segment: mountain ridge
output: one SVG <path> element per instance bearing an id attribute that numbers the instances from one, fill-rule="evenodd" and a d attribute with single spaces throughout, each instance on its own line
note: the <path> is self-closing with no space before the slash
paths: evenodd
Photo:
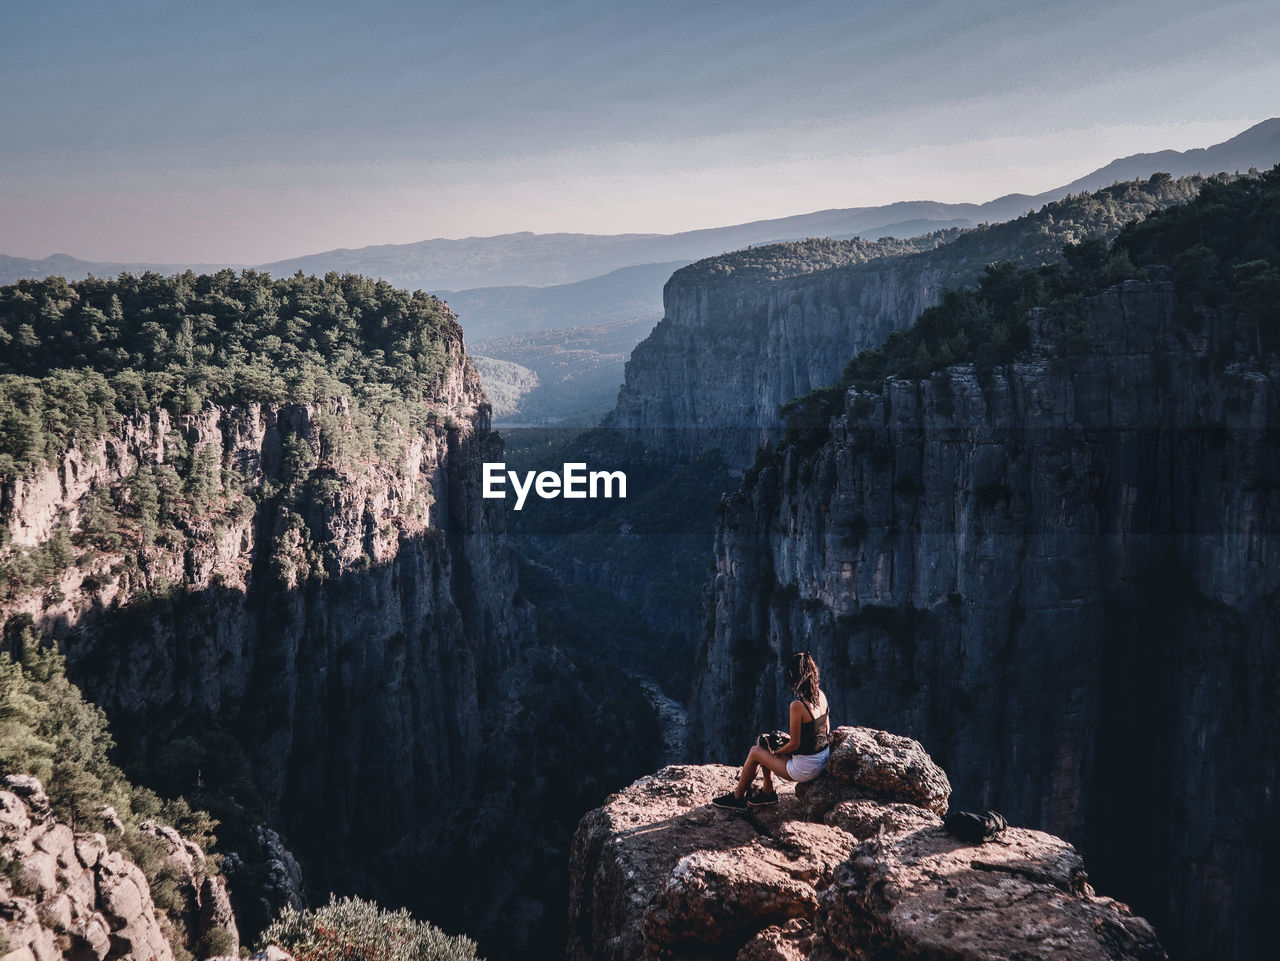
<path id="1" fill-rule="evenodd" d="M 918 221 L 921 234 L 941 227 L 937 221 L 971 220 L 976 223 L 1010 219 L 1053 199 L 1166 170 L 1174 176 L 1267 166 L 1280 160 L 1280 118 L 1269 118 L 1220 143 L 1208 147 L 1134 154 L 1114 161 L 1066 185 L 1034 195 L 1011 193 L 983 203 L 950 204 L 925 200 L 900 201 L 880 206 L 832 208 L 784 217 L 666 234 L 627 233 L 607 235 L 566 232 L 539 234 L 528 231 L 469 238 L 434 238 L 403 244 L 383 244 L 318 252 L 257 265 L 277 275 L 296 272 L 321 273 L 329 271 L 370 273 L 401 287 L 456 291 L 495 286 L 547 286 L 585 280 L 636 264 L 699 259 L 746 246 L 816 236 L 867 236 L 879 230 Z M 0 255 L 0 284 L 58 269 L 71 280 L 89 273 L 117 273 L 121 269 L 160 269 L 163 273 L 191 269 L 214 269 L 214 265 L 150 264 L 143 262 L 92 262 L 57 253 L 41 260 Z"/>

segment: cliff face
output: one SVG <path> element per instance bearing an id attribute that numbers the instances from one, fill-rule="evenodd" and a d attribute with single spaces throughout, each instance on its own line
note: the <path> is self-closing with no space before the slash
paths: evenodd
<path id="1" fill-rule="evenodd" d="M 850 391 L 827 444 L 812 454 L 790 451 L 722 505 L 693 728 L 709 758 L 734 760 L 750 732 L 786 710 L 778 667 L 792 650 L 812 649 L 822 667 L 834 718 L 902 730 L 921 740 L 946 766 L 965 806 L 996 808 L 1015 820 L 1076 839 L 1106 883 L 1148 913 L 1185 957 L 1247 958 L 1261 950 L 1266 908 L 1280 893 L 1266 863 L 1278 854 L 1272 786 L 1280 769 L 1280 710 L 1274 695 L 1280 578 L 1277 375 L 1226 366 L 1237 334 L 1218 313 L 1201 311 L 1189 320 L 1167 282 L 1129 282 L 1085 302 L 1084 354 L 1067 360 L 1059 326 L 1044 312 L 1032 313 L 1032 354 L 980 385 L 971 366 L 955 366 L 924 382 L 889 379 L 880 393 Z"/>
<path id="2" fill-rule="evenodd" d="M 103 832 L 77 832 L 51 815 L 48 798 L 35 778 L 9 775 L 0 791 L 0 853 L 6 865 L 0 881 L 0 928 L 5 956 L 16 961 L 48 961 L 68 957 L 111 961 L 130 958 L 170 961 L 175 957 L 171 941 L 176 935 L 168 913 L 158 908 L 144 873 L 131 859 L 111 847 Z M 238 934 L 223 878 L 212 871 L 202 850 L 170 828 L 144 823 L 141 833 L 157 842 L 171 888 L 164 896 L 168 909 L 184 914 L 191 944 L 181 944 L 182 949 L 233 957 L 238 954 Z M 111 831 L 109 818 L 100 826 Z"/>
<path id="3" fill-rule="evenodd" d="M 779 804 L 738 814 L 712 808 L 709 800 L 734 784 L 736 769 L 717 765 L 668 767 L 631 785 L 583 818 L 574 841 L 570 955 L 576 961 L 630 961 L 711 957 L 753 961 L 912 959 L 1165 959 L 1152 927 L 1115 901 L 1095 895 L 1080 875 L 1082 860 L 1068 843 L 1041 832 L 1011 827 L 983 845 L 961 844 L 944 831 L 939 814 L 947 810 L 949 781 L 916 742 L 881 731 L 845 727 L 835 730 L 829 769 L 816 781 L 794 787 L 779 781 Z"/>
<path id="4" fill-rule="evenodd" d="M 704 277 L 688 268 L 675 274 L 664 289 L 664 317 L 651 334 L 635 348 L 627 364 L 625 381 L 606 425 L 634 433 L 641 442 L 676 459 L 691 459 L 706 451 L 721 450 L 728 464 L 741 468 L 750 464 L 758 445 L 778 434 L 778 407 L 791 398 L 835 381 L 854 352 L 881 344 L 891 331 L 906 325 L 925 308 L 937 302 L 945 286 L 958 281 L 948 269 L 930 263 L 928 255 L 892 258 L 738 289 L 730 282 Z"/>
<path id="5" fill-rule="evenodd" d="M 345 403 L 204 408 L 198 415 L 175 419 L 162 412 L 130 419 L 93 444 L 73 448 L 56 464 L 33 477 L 9 478 L 3 492 L 4 521 L 15 543 L 46 543 L 56 531 L 95 543 L 40 584 L 12 593 L 2 609 L 9 638 L 29 624 L 64 647 L 69 674 L 108 715 L 126 760 L 140 758 L 174 738 L 226 732 L 239 744 L 269 817 L 306 864 L 312 890 L 395 891 L 404 880 L 391 855 L 408 861 L 435 845 L 447 852 L 466 840 L 457 825 L 482 798 L 481 770 L 501 767 L 503 747 L 489 747 L 489 735 L 508 719 L 503 695 L 528 671 L 517 655 L 517 635 L 528 627 L 527 607 L 515 600 L 515 570 L 502 534 L 503 517 L 480 497 L 480 461 L 500 458 L 476 376 L 456 343 L 450 377 L 421 429 L 401 432 L 394 450 L 366 458 L 344 457 L 338 448 L 357 443 Z M 153 539 L 140 538 L 136 519 L 125 516 L 111 535 L 124 546 L 104 547 L 92 515 L 94 492 L 112 490 L 127 503 L 139 497 L 129 479 L 172 458 L 175 447 L 220 468 L 222 479 L 204 514 L 187 507 Z M 419 884 L 401 900 L 462 897 L 467 885 Z"/>
<path id="6" fill-rule="evenodd" d="M 1201 178 L 1165 178 L 1119 184 L 1090 195 L 1081 194 L 1010 221 L 963 233 L 951 232 L 909 242 L 884 241 L 830 254 L 819 241 L 759 248 L 699 262 L 674 273 L 664 291 L 664 318 L 630 356 L 617 404 L 605 424 L 631 433 L 649 448 L 673 459 L 689 459 L 707 451 L 720 451 L 731 468 L 747 468 L 761 443 L 777 440 L 782 424 L 777 408 L 790 399 L 835 382 L 854 353 L 882 344 L 891 332 L 908 326 L 924 309 L 939 302 L 945 289 L 973 285 L 989 263 L 1008 260 L 1029 265 L 1059 261 L 1063 244 L 1114 236 L 1125 222 L 1196 196 Z"/>

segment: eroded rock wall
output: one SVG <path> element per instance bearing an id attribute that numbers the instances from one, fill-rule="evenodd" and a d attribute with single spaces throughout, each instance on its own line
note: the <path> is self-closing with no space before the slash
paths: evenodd
<path id="1" fill-rule="evenodd" d="M 761 285 L 741 285 L 706 278 L 688 269 L 675 273 L 664 290 L 664 318 L 631 355 L 615 409 L 606 420 L 606 426 L 632 433 L 647 447 L 675 460 L 693 459 L 706 451 L 719 450 L 731 467 L 741 469 L 750 464 L 760 443 L 777 438 L 781 422 L 777 408 L 792 398 L 834 382 L 855 352 L 878 345 L 894 330 L 909 324 L 923 309 L 937 302 L 945 286 L 972 280 L 922 255 L 894 257 Z"/>
<path id="2" fill-rule="evenodd" d="M 1033 266 L 1061 261 L 1063 244 L 1114 237 L 1124 223 L 1196 196 L 1201 182 L 1197 177 L 1173 181 L 1166 177 L 1123 184 L 1049 204 L 1006 223 L 988 224 L 967 232 L 948 231 L 909 241 L 852 242 L 810 241 L 795 245 L 769 245 L 701 261 L 675 272 L 664 289 L 664 318 L 629 358 L 617 404 L 605 424 L 632 434 L 651 450 L 672 460 L 690 460 L 708 451 L 720 451 L 729 467 L 741 470 L 752 464 L 758 445 L 778 439 L 783 425 L 779 405 L 837 381 L 851 357 L 867 348 L 881 345 L 893 331 L 909 326 L 924 309 L 940 302 L 946 289 L 975 285 L 992 262 Z"/>
<path id="3" fill-rule="evenodd" d="M 1108 885 L 1154 919 L 1181 957 L 1248 958 L 1263 950 L 1267 908 L 1280 894 L 1268 865 L 1277 850 L 1275 785 L 1280 771 L 1280 710 L 1273 692 L 1280 673 L 1280 515 L 1277 374 L 1227 364 L 1240 333 L 1218 312 L 1187 313 L 1166 282 L 1128 282 L 1088 301 L 1084 313 L 1087 350 L 1067 359 L 1060 329 L 1046 312 L 1032 315 L 1033 353 L 982 383 L 971 366 L 955 366 L 924 382 L 890 380 L 879 393 L 851 391 L 826 446 L 809 454 L 792 450 L 723 503 L 692 729 L 708 760 L 735 761 L 757 729 L 786 714 L 779 668 L 791 651 L 811 649 L 822 666 L 834 720 L 898 729 L 920 739 L 945 765 L 965 806 L 997 808 L 1016 821 L 1063 835 L 1080 844 Z"/>
<path id="4" fill-rule="evenodd" d="M 148 880 L 137 864 L 110 843 L 103 832 L 78 832 L 52 815 L 48 799 L 36 778 L 10 774 L 0 792 L 0 854 L 6 867 L 0 879 L 0 933 L 5 937 L 4 954 L 13 961 L 53 961 L 58 958 L 127 959 L 173 961 L 175 939 L 182 951 L 213 943 L 224 956 L 238 954 L 238 933 L 224 879 L 214 871 L 199 846 L 182 838 L 173 829 L 146 822 L 141 829 L 160 842 L 177 917 L 157 907 Z"/>
<path id="5" fill-rule="evenodd" d="M 2 520 L 19 546 L 45 543 L 58 531 L 77 545 L 89 525 L 93 493 L 111 488 L 128 501 L 130 477 L 173 459 L 175 448 L 216 465 L 225 480 L 202 513 L 182 504 L 177 518 L 148 542 L 140 541 L 136 518 L 120 519 L 120 547 L 75 548 L 76 560 L 2 604 L 6 635 L 13 644 L 28 626 L 66 652 L 69 675 L 107 714 L 128 762 L 177 737 L 226 732 L 241 746 L 272 823 L 304 862 L 312 891 L 353 890 L 383 895 L 405 879 L 387 864 L 391 851 L 406 862 L 423 850 L 458 845 L 483 791 L 478 774 L 502 766 L 504 748 L 493 732 L 512 722 L 505 691 L 529 686 L 519 645 L 534 643 L 528 606 L 516 600 L 516 570 L 503 534 L 502 510 L 480 496 L 481 461 L 502 460 L 477 377 L 457 346 L 451 377 L 417 427 L 365 457 L 343 456 L 338 446 L 357 447 L 359 425 L 345 403 L 214 407 L 180 419 L 161 411 L 128 419 L 109 435 L 76 447 L 38 475 L 5 479 Z"/>

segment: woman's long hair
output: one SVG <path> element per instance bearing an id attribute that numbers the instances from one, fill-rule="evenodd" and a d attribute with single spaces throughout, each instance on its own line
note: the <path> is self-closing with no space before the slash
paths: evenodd
<path id="1" fill-rule="evenodd" d="M 820 694 L 820 681 L 819 670 L 812 656 L 807 652 L 797 652 L 791 656 L 787 668 L 787 678 L 788 684 L 797 697 L 808 704 L 817 705 Z"/>

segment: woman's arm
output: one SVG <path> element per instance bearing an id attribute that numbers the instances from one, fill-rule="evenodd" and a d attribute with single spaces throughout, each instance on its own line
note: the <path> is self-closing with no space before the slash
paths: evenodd
<path id="1" fill-rule="evenodd" d="M 805 710 L 801 702 L 797 699 L 792 701 L 790 707 L 789 730 L 789 738 L 788 742 L 772 752 L 776 756 L 784 756 L 792 754 L 799 749 L 801 741 L 801 725 L 805 718 Z"/>

